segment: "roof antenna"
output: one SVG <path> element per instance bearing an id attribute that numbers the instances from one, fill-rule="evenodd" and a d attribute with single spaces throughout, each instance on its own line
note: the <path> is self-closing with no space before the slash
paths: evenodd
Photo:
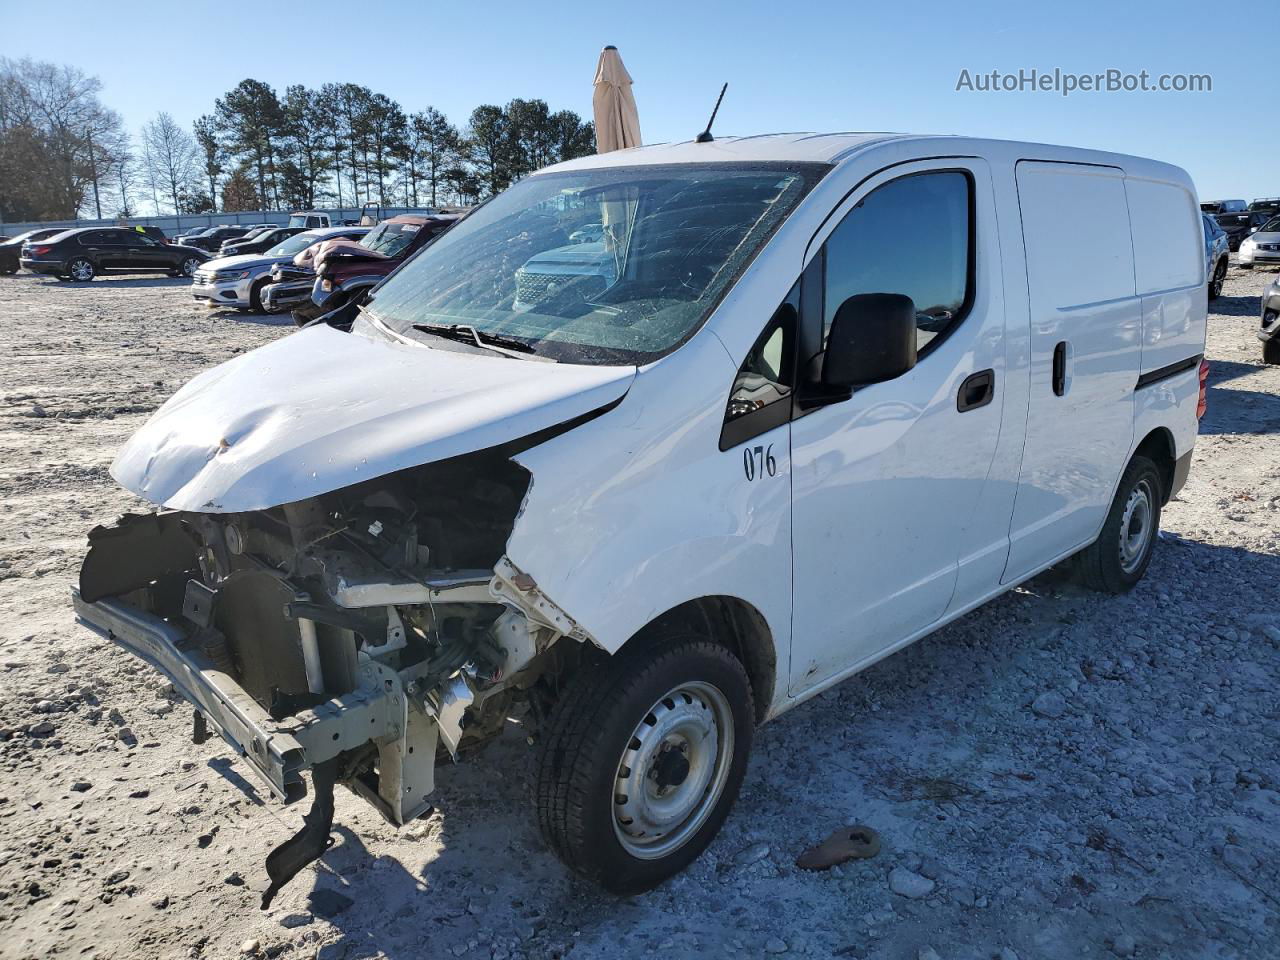
<path id="1" fill-rule="evenodd" d="M 713 142 L 714 138 L 711 132 L 711 128 L 714 122 L 727 87 L 727 81 L 722 87 L 714 108 L 705 130 L 696 136 L 695 142 L 702 143 Z"/>

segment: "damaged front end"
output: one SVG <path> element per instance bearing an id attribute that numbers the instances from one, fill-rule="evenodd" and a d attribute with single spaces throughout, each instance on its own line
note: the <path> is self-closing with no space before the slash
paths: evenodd
<path id="1" fill-rule="evenodd" d="M 195 739 L 212 727 L 257 771 L 275 795 L 288 804 L 306 796 L 303 771 L 312 770 L 313 805 L 302 830 L 270 855 L 264 909 L 281 886 L 328 848 L 335 786 L 341 782 L 373 804 L 389 822 L 398 826 L 429 811 L 436 760 L 480 745 L 500 733 L 508 716 L 544 711 L 547 685 L 581 653 L 579 643 L 555 645 L 558 638 L 591 639 L 504 555 L 531 478 L 501 450 L 488 450 L 416 467 L 294 503 L 242 513 L 163 512 L 124 516 L 115 526 L 94 528 L 74 600 L 79 621 L 153 665 L 195 706 Z"/>

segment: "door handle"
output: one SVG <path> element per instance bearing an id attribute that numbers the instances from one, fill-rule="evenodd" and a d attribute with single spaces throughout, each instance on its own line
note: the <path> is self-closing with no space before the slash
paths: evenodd
<path id="1" fill-rule="evenodd" d="M 1067 341 L 1061 341 L 1054 348 L 1052 364 L 1052 389 L 1054 394 L 1060 397 L 1064 395 L 1066 383 L 1066 363 Z"/>
<path id="2" fill-rule="evenodd" d="M 994 396 L 994 369 L 987 369 L 970 375 L 961 384 L 957 397 L 957 409 L 960 413 L 982 407 L 990 403 Z"/>

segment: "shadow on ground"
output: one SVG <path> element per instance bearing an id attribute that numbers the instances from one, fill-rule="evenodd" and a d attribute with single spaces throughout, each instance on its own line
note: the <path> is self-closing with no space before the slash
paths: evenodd
<path id="1" fill-rule="evenodd" d="M 98 276 L 92 280 L 81 282 L 66 280 L 60 280 L 54 277 L 42 277 L 38 282 L 45 286 L 74 289 L 96 287 L 106 287 L 115 289 L 126 288 L 134 289 L 152 287 L 177 287 L 190 286 L 191 282 L 190 278 L 184 277 L 121 275 L 106 274 Z"/>

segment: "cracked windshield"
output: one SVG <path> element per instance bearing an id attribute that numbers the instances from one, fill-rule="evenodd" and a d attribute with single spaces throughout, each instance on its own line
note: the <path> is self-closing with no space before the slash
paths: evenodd
<path id="1" fill-rule="evenodd" d="M 380 288 L 369 312 L 398 333 L 430 339 L 434 332 L 473 328 L 478 338 L 554 359 L 582 363 L 644 363 L 674 349 L 696 330 L 731 283 L 826 168 L 821 165 L 761 164 L 599 169 L 533 176 L 511 187 L 439 239 Z"/>

